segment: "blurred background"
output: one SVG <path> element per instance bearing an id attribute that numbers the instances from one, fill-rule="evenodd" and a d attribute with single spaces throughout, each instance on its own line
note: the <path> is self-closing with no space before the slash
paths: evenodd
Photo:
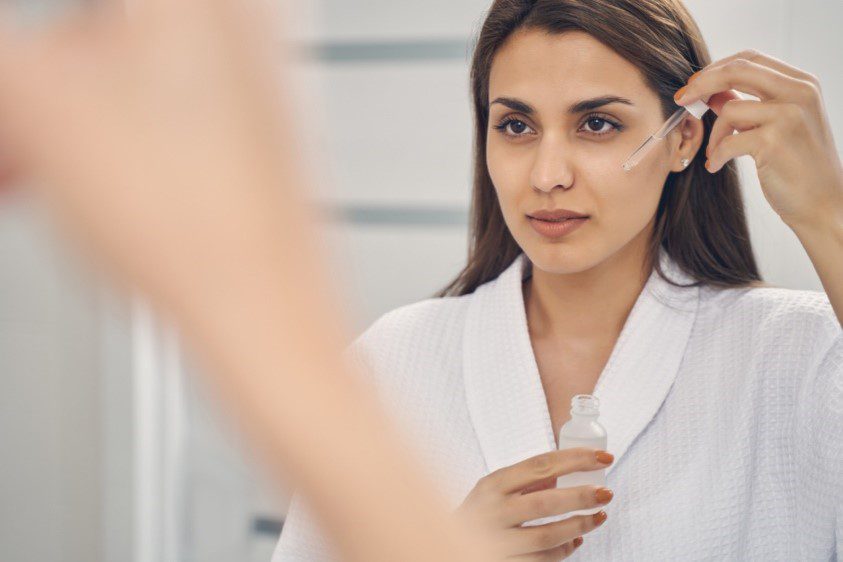
<path id="1" fill-rule="evenodd" d="M 0 199 L 0 560 L 85 562 L 268 561 L 283 523 L 289 493 L 272 490 L 198 381 L 174 334 L 155 320 L 142 301 L 114 293 L 99 276 L 83 268 L 26 201 L 7 195 Z M 491 0 L 302 0 L 296 4 L 301 24 L 290 28 L 301 49 L 296 78 L 303 94 L 302 141 L 314 149 L 313 173 L 319 203 L 330 209 L 332 219 L 323 225 L 327 248 L 357 334 L 387 310 L 428 297 L 457 275 L 467 253 L 467 216 L 471 176 L 471 118 L 468 94 L 469 45 Z M 689 0 L 687 4 L 699 23 L 715 60 L 751 46 L 819 75 L 838 147 L 843 145 L 843 74 L 838 56 L 843 50 L 843 2 L 836 0 Z M 765 280 L 783 287 L 821 290 L 821 285 L 798 241 L 764 201 L 750 158 L 740 159 L 753 242 Z M 18 4 L 35 22 L 57 16 L 72 2 L 24 0 Z"/>

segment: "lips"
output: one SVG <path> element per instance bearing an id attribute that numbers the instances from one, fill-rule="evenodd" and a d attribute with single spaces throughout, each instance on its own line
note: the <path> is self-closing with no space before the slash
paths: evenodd
<path id="1" fill-rule="evenodd" d="M 577 230 L 583 225 L 589 221 L 590 217 L 578 217 L 576 218 L 565 218 L 557 220 L 549 220 L 529 218 L 529 222 L 534 231 L 547 239 L 551 239 L 555 240 L 563 238 Z"/>
<path id="2" fill-rule="evenodd" d="M 557 209 L 555 210 L 539 210 L 527 215 L 528 217 L 551 222 L 560 222 L 568 219 L 577 218 L 587 218 L 588 215 L 565 209 Z"/>

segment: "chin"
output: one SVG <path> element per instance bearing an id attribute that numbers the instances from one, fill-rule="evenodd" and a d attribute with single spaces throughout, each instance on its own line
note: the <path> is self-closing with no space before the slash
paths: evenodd
<path id="1" fill-rule="evenodd" d="M 581 245 L 540 242 L 533 242 L 527 245 L 522 245 L 522 248 L 532 263 L 534 267 L 551 274 L 570 274 L 579 273 L 591 269 L 601 261 L 600 256 Z"/>

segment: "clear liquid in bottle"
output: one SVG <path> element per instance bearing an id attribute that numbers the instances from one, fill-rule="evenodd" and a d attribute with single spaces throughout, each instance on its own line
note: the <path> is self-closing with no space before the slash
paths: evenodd
<path id="1" fill-rule="evenodd" d="M 600 450 L 605 450 L 607 446 L 607 433 L 604 427 L 598 422 L 599 412 L 599 400 L 595 395 L 581 394 L 572 397 L 571 419 L 560 428 L 558 439 L 560 450 L 575 447 L 585 447 Z M 557 488 L 564 488 L 583 485 L 589 485 L 606 486 L 605 468 L 592 471 L 584 471 L 561 475 L 557 479 Z M 592 508 L 568 512 L 566 518 L 570 516 L 595 514 L 603 508 L 599 506 Z"/>
<path id="2" fill-rule="evenodd" d="M 558 450 L 577 447 L 584 447 L 600 450 L 606 450 L 607 444 L 607 433 L 604 427 L 598 422 L 599 412 L 599 399 L 593 395 L 581 394 L 573 397 L 571 403 L 571 419 L 560 428 L 558 439 Z M 583 485 L 591 485 L 606 486 L 605 468 L 592 471 L 583 471 L 562 475 L 557 478 L 556 488 L 564 488 Z M 589 515 L 601 511 L 602 507 L 598 507 L 572 511 L 557 515 L 532 520 L 523 524 L 527 526 L 540 525 L 563 520 L 576 515 Z"/>

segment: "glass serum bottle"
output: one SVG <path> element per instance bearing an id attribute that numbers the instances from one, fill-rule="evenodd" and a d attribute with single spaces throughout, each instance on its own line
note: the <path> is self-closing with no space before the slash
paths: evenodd
<path id="1" fill-rule="evenodd" d="M 560 428 L 558 438 L 558 446 L 560 450 L 569 448 L 584 447 L 600 450 L 605 450 L 607 446 L 607 431 L 598 421 L 599 413 L 599 400 L 596 396 L 585 394 L 574 395 L 571 401 L 571 419 Z M 563 488 L 585 485 L 606 486 L 605 467 L 597 470 L 576 472 L 562 475 L 557 478 L 556 488 Z M 568 512 L 565 516 L 588 515 L 599 512 L 603 507 L 599 507 Z"/>

